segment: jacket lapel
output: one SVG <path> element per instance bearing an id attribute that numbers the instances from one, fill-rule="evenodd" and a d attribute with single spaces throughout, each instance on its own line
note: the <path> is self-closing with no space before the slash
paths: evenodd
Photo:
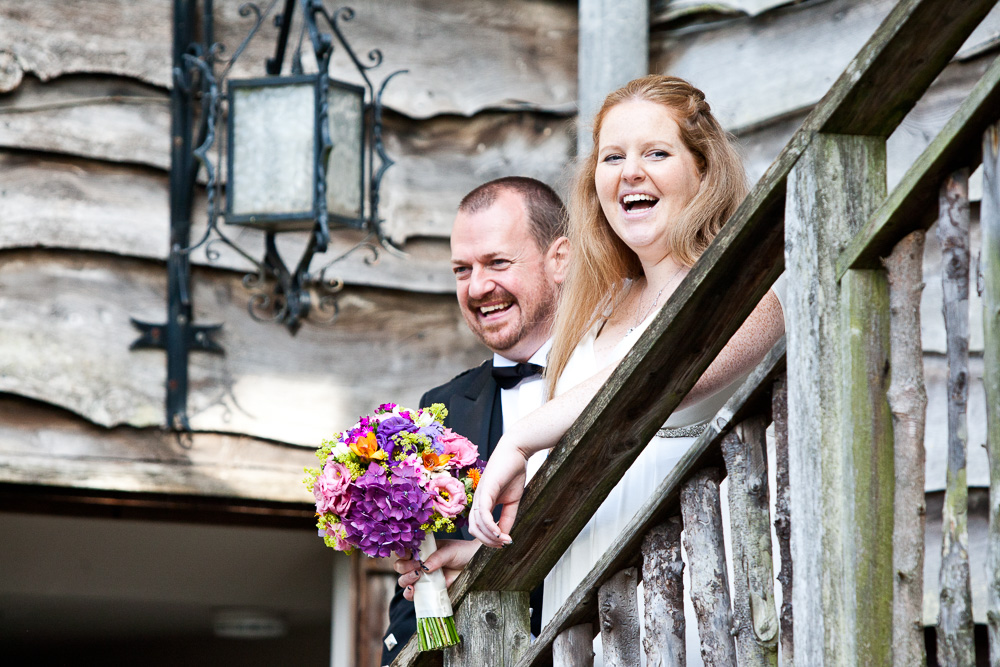
<path id="1" fill-rule="evenodd" d="M 493 417 L 493 404 L 498 387 L 492 377 L 492 362 L 487 362 L 471 375 L 470 382 L 464 391 L 454 395 L 449 410 L 449 421 L 452 429 L 464 435 L 477 444 L 482 459 L 487 460 L 494 444 L 489 442 L 490 428 Z"/>

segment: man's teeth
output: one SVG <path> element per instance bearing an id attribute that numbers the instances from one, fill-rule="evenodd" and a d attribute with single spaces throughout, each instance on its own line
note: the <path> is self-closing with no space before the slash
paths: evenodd
<path id="1" fill-rule="evenodd" d="M 510 304 L 496 304 L 492 305 L 480 307 L 481 314 L 487 315 L 492 312 L 506 308 Z"/>

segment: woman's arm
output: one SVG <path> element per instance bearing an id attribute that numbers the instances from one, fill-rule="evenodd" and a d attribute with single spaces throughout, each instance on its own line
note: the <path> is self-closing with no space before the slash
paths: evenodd
<path id="1" fill-rule="evenodd" d="M 488 546 L 499 547 L 512 542 L 508 533 L 524 490 L 526 461 L 535 452 L 553 447 L 568 430 L 613 372 L 616 363 L 609 365 L 590 378 L 550 401 L 517 422 L 504 434 L 490 458 L 474 496 L 470 519 L 470 533 Z M 683 408 L 716 393 L 753 368 L 764 356 L 785 331 L 780 302 L 770 290 L 726 345 L 678 407 Z M 498 504 L 504 504 L 499 522 L 493 521 L 492 510 Z"/>

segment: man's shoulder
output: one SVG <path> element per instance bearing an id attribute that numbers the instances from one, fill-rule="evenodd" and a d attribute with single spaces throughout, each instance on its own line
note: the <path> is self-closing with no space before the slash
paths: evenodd
<path id="1" fill-rule="evenodd" d="M 479 365 L 463 371 L 447 382 L 431 389 L 426 392 L 421 402 L 422 407 L 434 402 L 446 402 L 447 398 L 473 384 L 481 381 L 484 375 L 488 373 L 492 363 L 492 359 L 488 359 Z"/>

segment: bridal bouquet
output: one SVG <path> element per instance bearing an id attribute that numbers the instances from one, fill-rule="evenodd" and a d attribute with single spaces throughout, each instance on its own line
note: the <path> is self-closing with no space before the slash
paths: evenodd
<path id="1" fill-rule="evenodd" d="M 442 425 L 447 412 L 443 404 L 434 404 L 429 409 L 411 410 L 389 403 L 380 405 L 372 415 L 363 416 L 354 427 L 323 443 L 316 453 L 322 464 L 319 469 L 308 469 L 305 481 L 315 497 L 319 531 L 328 546 L 351 554 L 356 548 L 370 557 L 384 557 L 409 550 L 422 561 L 436 551 L 433 531 L 453 532 L 467 522 L 468 507 L 484 466 L 475 444 Z M 439 649 L 459 642 L 443 574 L 438 571 L 421 576 L 414 588 L 414 601 L 421 650 Z"/>

